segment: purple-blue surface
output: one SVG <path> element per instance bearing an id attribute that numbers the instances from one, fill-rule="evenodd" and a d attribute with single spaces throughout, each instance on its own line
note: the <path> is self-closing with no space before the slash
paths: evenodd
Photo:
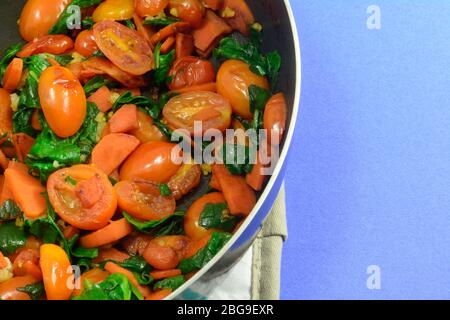
<path id="1" fill-rule="evenodd" d="M 299 29 L 302 52 L 302 98 L 299 118 L 286 178 L 289 238 L 283 251 L 281 297 L 285 299 L 365 299 L 450 298 L 450 17 L 450 2 L 442 0 L 403 1 L 381 0 L 291 0 Z M 368 30 L 366 26 L 367 8 L 374 3 L 381 8 L 381 30 Z M 378 265 L 381 271 L 381 290 L 368 290 L 366 269 L 371 265 Z"/>

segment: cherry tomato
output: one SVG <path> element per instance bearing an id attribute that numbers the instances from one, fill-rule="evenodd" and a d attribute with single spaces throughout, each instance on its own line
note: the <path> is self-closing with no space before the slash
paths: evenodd
<path id="1" fill-rule="evenodd" d="M 268 143 L 272 144 L 277 145 L 281 142 L 286 126 L 287 109 L 284 94 L 280 93 L 275 95 L 267 102 L 266 107 L 264 113 L 264 127 L 267 131 L 267 135 Z"/>
<path id="2" fill-rule="evenodd" d="M 73 276 L 73 272 L 70 261 L 65 251 L 57 245 L 51 244 L 43 244 L 40 249 L 40 264 L 43 275 L 43 280 L 47 298 L 49 300 L 65 300 L 69 299 L 72 293 L 74 284 L 69 282 Z"/>
<path id="3" fill-rule="evenodd" d="M 44 115 L 51 129 L 61 138 L 66 138 L 71 136 L 78 132 L 84 122 L 86 114 L 86 97 L 82 86 L 78 80 L 69 69 L 58 66 L 53 66 L 46 69 L 40 77 L 38 90 L 41 104 Z"/>
<path id="4" fill-rule="evenodd" d="M 40 280 L 42 279 L 42 273 L 39 264 L 39 249 L 29 249 L 25 248 L 20 251 L 15 258 L 13 264 L 13 271 L 15 276 L 21 276 L 30 275 L 34 277 L 35 279 Z"/>
<path id="5" fill-rule="evenodd" d="M 153 119 L 149 115 L 142 111 L 138 109 L 138 124 L 139 128 L 135 130 L 128 132 L 133 135 L 141 141 L 141 143 L 144 143 L 152 141 L 167 141 L 166 137 L 153 123 Z"/>
<path id="6" fill-rule="evenodd" d="M 121 21 L 133 18 L 134 10 L 134 0 L 106 0 L 97 7 L 93 13 L 92 17 L 95 23 L 96 22 L 107 20 L 112 20 Z"/>
<path id="7" fill-rule="evenodd" d="M 212 92 L 202 91 L 195 91 L 176 96 L 170 100 L 165 106 L 163 110 L 163 115 L 164 119 L 172 129 L 185 129 L 194 135 L 194 129 L 195 121 L 202 121 L 202 134 L 209 129 L 217 129 L 222 131 L 230 127 L 232 111 L 231 106 L 227 99 L 220 95 Z"/>
<path id="8" fill-rule="evenodd" d="M 4 74 L 3 81 L 3 88 L 11 92 L 16 90 L 20 82 L 22 77 L 23 67 L 23 60 L 19 58 L 14 58 L 8 66 Z"/>
<path id="9" fill-rule="evenodd" d="M 19 22 L 20 35 L 27 41 L 31 41 L 35 38 L 46 35 L 51 28 L 57 21 L 60 15 L 71 1 L 72 0 L 28 0 L 24 7 L 23 7 Z"/>
<path id="10" fill-rule="evenodd" d="M 137 14 L 142 17 L 150 16 L 152 17 L 157 15 L 164 11 L 164 9 L 168 6 L 169 2 L 169 0 L 135 0 L 135 9 Z"/>
<path id="11" fill-rule="evenodd" d="M 207 234 L 207 235 L 197 240 L 194 240 L 190 242 L 186 248 L 184 257 L 183 258 L 185 259 L 189 258 L 193 256 L 207 245 L 210 240 L 212 236 L 212 234 Z"/>
<path id="12" fill-rule="evenodd" d="M 38 282 L 34 277 L 29 275 L 25 276 L 15 277 L 4 282 L 0 283 L 0 300 L 31 300 L 30 296 L 26 293 L 17 291 L 18 288 L 22 288 L 28 285 Z"/>
<path id="13" fill-rule="evenodd" d="M 95 52 L 99 50 L 99 49 L 95 41 L 95 38 L 92 30 L 83 30 L 77 37 L 75 43 L 75 51 L 84 56 L 84 57 L 88 57 L 95 53 Z"/>
<path id="14" fill-rule="evenodd" d="M 10 93 L 6 90 L 2 88 L 0 88 L 0 135 L 3 136 L 6 134 L 12 134 L 12 119 L 11 98 Z"/>
<path id="15" fill-rule="evenodd" d="M 180 260 L 184 257 L 186 248 L 190 241 L 187 237 L 183 236 L 165 236 L 156 238 L 149 242 L 148 246 L 144 252 L 143 256 L 150 265 L 157 269 L 162 270 L 174 269 L 179 264 Z"/>
<path id="16" fill-rule="evenodd" d="M 77 296 L 81 294 L 83 292 L 84 288 L 84 284 L 87 280 L 88 281 L 93 284 L 95 284 L 99 283 L 103 281 L 110 275 L 109 272 L 103 270 L 99 268 L 94 268 L 82 274 L 78 283 L 79 283 L 79 287 L 74 289 L 73 294 L 73 296 Z"/>
<path id="17" fill-rule="evenodd" d="M 23 58 L 28 57 L 35 54 L 43 53 L 47 53 L 51 54 L 58 55 L 62 54 L 72 49 L 74 45 L 73 40 L 69 37 L 65 35 L 47 35 L 34 39 L 25 45 L 17 54 L 18 57 Z"/>
<path id="18" fill-rule="evenodd" d="M 101 170 L 89 165 L 76 165 L 69 168 L 65 168 L 57 171 L 50 176 L 47 183 L 47 189 L 50 202 L 58 215 L 65 221 L 75 227 L 84 230 L 96 230 L 106 226 L 114 214 L 117 207 L 117 198 L 112 185 L 108 178 Z"/>
<path id="19" fill-rule="evenodd" d="M 98 23 L 94 25 L 94 34 L 96 42 L 98 46 L 108 59 L 121 69 L 133 75 L 142 75 L 153 69 L 154 65 L 153 53 L 147 41 L 138 33 L 117 22 L 106 20 Z"/>
<path id="20" fill-rule="evenodd" d="M 123 247 L 128 254 L 133 255 L 138 255 L 142 256 L 148 244 L 152 239 L 152 237 L 148 235 L 142 234 L 133 234 L 135 235 L 131 235 L 121 242 L 122 247 Z"/>
<path id="21" fill-rule="evenodd" d="M 137 180 L 133 181 L 121 181 L 114 186 L 118 199 L 118 206 L 124 211 L 138 219 L 145 220 L 161 220 L 173 214 L 176 207 L 176 203 L 173 196 L 162 196 L 160 193 L 159 184 L 150 181 L 142 180 Z"/>
<path id="22" fill-rule="evenodd" d="M 173 66 L 170 71 L 169 76 L 172 76 L 172 81 L 168 87 L 172 90 L 180 89 L 182 88 L 216 81 L 215 80 L 215 73 L 213 64 L 209 61 L 205 60 L 195 57 L 191 56 L 187 56 L 176 60 Z"/>
<path id="23" fill-rule="evenodd" d="M 266 78 L 255 74 L 250 69 L 246 63 L 238 60 L 228 60 L 223 63 L 218 72 L 217 77 L 217 92 L 229 100 L 233 109 L 233 112 L 240 116 L 248 119 L 252 118 L 252 114 L 250 111 L 250 106 L 248 89 L 250 85 L 255 85 L 265 89 L 269 89 L 269 84 Z"/>
<path id="24" fill-rule="evenodd" d="M 176 174 L 181 164 L 177 164 L 172 161 L 172 152 L 179 153 L 180 147 L 174 144 L 165 142 L 157 142 L 153 141 L 140 145 L 123 164 L 120 171 L 120 180 L 132 180 L 139 179 L 148 180 L 160 183 L 166 183 L 172 176 Z"/>
<path id="25" fill-rule="evenodd" d="M 168 185 L 175 199 L 178 200 L 188 193 L 200 184 L 201 177 L 202 173 L 201 170 L 200 165 L 191 163 L 189 164 L 183 164 L 182 166 L 173 177 L 169 180 Z"/>
<path id="26" fill-rule="evenodd" d="M 211 229 L 207 229 L 199 226 L 199 220 L 200 216 L 203 211 L 206 204 L 210 204 L 227 203 L 222 193 L 215 192 L 213 193 L 209 193 L 198 199 L 191 205 L 185 216 L 184 223 L 184 227 L 186 235 L 190 238 L 194 240 L 199 240 L 210 234 L 215 230 Z"/>
<path id="27" fill-rule="evenodd" d="M 205 14 L 205 10 L 204 6 L 202 2 L 198 0 L 169 0 L 169 6 L 171 14 L 179 18 L 184 21 L 189 22 L 191 26 L 195 28 L 200 26 L 204 15 Z"/>

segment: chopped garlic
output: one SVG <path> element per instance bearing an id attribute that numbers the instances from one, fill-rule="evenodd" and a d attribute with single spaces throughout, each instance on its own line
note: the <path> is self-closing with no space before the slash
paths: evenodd
<path id="1" fill-rule="evenodd" d="M 110 102 L 113 104 L 119 99 L 121 95 L 117 92 L 112 92 L 110 98 Z"/>
<path id="2" fill-rule="evenodd" d="M 259 32 L 260 32 L 263 30 L 263 26 L 260 23 L 256 22 L 255 23 L 251 25 L 251 28 Z"/>
<path id="3" fill-rule="evenodd" d="M 106 118 L 104 113 L 103 112 L 99 112 L 94 120 L 98 123 L 97 128 L 96 136 L 96 140 L 99 141 L 103 133 L 103 131 L 107 124 Z"/>
<path id="4" fill-rule="evenodd" d="M 68 64 L 71 64 L 81 62 L 83 62 L 85 59 L 85 57 L 80 54 L 76 52 L 73 52 L 72 55 L 73 60 Z"/>
<path id="5" fill-rule="evenodd" d="M 201 164 L 202 175 L 203 174 L 205 176 L 209 175 L 212 171 L 212 166 L 208 164 Z"/>
<path id="6" fill-rule="evenodd" d="M 14 93 L 10 95 L 11 99 L 11 108 L 15 113 L 18 109 L 19 101 L 20 101 L 20 97 L 15 93 Z"/>
<path id="7" fill-rule="evenodd" d="M 55 160 L 54 162 L 53 160 L 53 168 L 59 168 L 60 166 L 59 162 Z"/>
<path id="8" fill-rule="evenodd" d="M 178 17 L 178 10 L 176 8 L 172 8 L 171 10 L 170 8 L 170 14 L 175 17 Z"/>
<path id="9" fill-rule="evenodd" d="M 222 12 L 221 15 L 223 18 L 231 18 L 235 17 L 236 13 L 236 12 L 227 6 Z"/>
<path id="10" fill-rule="evenodd" d="M 7 261 L 7 265 L 5 268 L 1 269 L 0 270 L 0 283 L 4 282 L 12 278 L 13 278 L 13 266 L 10 260 L 6 257 L 3 258 Z"/>

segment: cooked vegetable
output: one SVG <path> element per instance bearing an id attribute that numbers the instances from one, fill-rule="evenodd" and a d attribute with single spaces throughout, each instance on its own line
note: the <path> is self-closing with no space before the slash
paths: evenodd
<path id="1" fill-rule="evenodd" d="M 17 290 L 32 284 L 39 282 L 31 276 L 23 276 L 21 277 L 14 277 L 4 282 L 0 283 L 0 300 L 31 300 L 31 299 L 28 293 Z"/>
<path id="2" fill-rule="evenodd" d="M 215 74 L 214 67 L 212 63 L 208 61 L 191 56 L 187 56 L 176 60 L 173 66 L 170 71 L 169 75 L 172 79 L 169 85 L 170 90 L 174 90 L 215 81 Z"/>
<path id="3" fill-rule="evenodd" d="M 7 68 L 16 55 L 21 49 L 22 48 L 22 44 L 15 44 L 17 45 L 13 45 L 6 50 L 3 56 L 0 61 L 0 78 L 4 79 L 3 78 Z"/>
<path id="4" fill-rule="evenodd" d="M 13 254 L 16 250 L 26 245 L 26 235 L 24 231 L 20 228 L 16 226 L 14 222 L 8 222 L 0 225 L 0 251 L 7 255 Z"/>
<path id="5" fill-rule="evenodd" d="M 59 55 L 64 53 L 72 49 L 74 45 L 73 41 L 70 37 L 63 35 L 47 35 L 34 39 L 24 46 L 17 54 L 18 58 L 23 58 L 31 56 L 37 54 L 42 53 L 46 53 L 55 55 Z"/>
<path id="6" fill-rule="evenodd" d="M 16 289 L 17 291 L 25 293 L 32 299 L 30 300 L 41 300 L 44 296 L 45 298 L 45 288 L 43 282 L 37 282 L 35 283 L 26 285 L 26 286 L 19 288 Z"/>
<path id="7" fill-rule="evenodd" d="M 176 38 L 176 59 L 178 59 L 192 55 L 194 51 L 194 39 L 192 35 L 181 33 L 177 33 Z"/>
<path id="8" fill-rule="evenodd" d="M 43 244 L 40 249 L 40 265 L 43 275 L 43 279 L 46 295 L 48 300 L 66 300 L 70 298 L 73 289 L 69 284 L 69 280 L 73 275 L 72 267 L 69 259 L 65 251 L 59 246 L 52 244 Z"/>
<path id="9" fill-rule="evenodd" d="M 243 145 L 237 144 L 224 144 L 221 150 L 223 157 L 223 161 L 226 167 L 231 174 L 236 175 L 241 175 L 252 172 L 253 164 L 250 163 L 250 153 L 251 151 L 249 147 Z"/>
<path id="10" fill-rule="evenodd" d="M 232 32 L 231 28 L 224 20 L 217 16 L 213 11 L 207 10 L 203 21 L 201 26 L 193 31 L 194 43 L 197 50 L 200 56 L 204 57 L 208 57 L 221 37 L 228 34 Z"/>
<path id="11" fill-rule="evenodd" d="M 75 51 L 85 57 L 89 57 L 96 53 L 99 49 L 96 43 L 93 31 L 91 30 L 83 30 L 77 37 L 74 45 Z"/>
<path id="12" fill-rule="evenodd" d="M 184 276 L 180 275 L 176 275 L 178 276 L 169 277 L 165 279 L 158 281 L 154 286 L 154 290 L 170 289 L 174 291 L 179 287 L 184 284 L 185 280 Z"/>
<path id="13" fill-rule="evenodd" d="M 111 109 L 113 105 L 111 99 L 111 92 L 107 86 L 103 85 L 88 98 L 87 101 L 94 103 L 95 103 L 98 108 L 101 112 L 107 112 Z M 84 89 L 86 93 L 91 91 L 91 87 L 86 87 L 86 85 L 85 85 Z"/>
<path id="14" fill-rule="evenodd" d="M 61 10 L 54 22 L 51 25 L 51 29 L 47 32 L 50 34 L 65 34 L 69 32 L 68 25 L 68 20 L 71 16 L 71 13 L 67 10 L 71 6 L 77 6 L 83 9 L 91 7 L 100 4 L 103 0 L 73 0 L 71 1 L 65 1 L 65 7 L 64 11 Z M 48 2 L 48 0 L 40 0 L 44 1 Z M 66 5 L 70 2 L 70 6 Z"/>
<path id="15" fill-rule="evenodd" d="M 161 13 L 162 13 L 169 3 L 169 0 L 135 0 L 135 8 L 138 15 L 142 17 L 146 17 L 148 16 L 152 17 L 156 16 Z"/>
<path id="16" fill-rule="evenodd" d="M 205 10 L 203 3 L 199 0 L 169 0 L 169 8 L 172 13 L 176 13 L 176 16 L 180 18 L 180 19 L 189 23 L 195 28 L 199 27 L 202 21 Z"/>
<path id="17" fill-rule="evenodd" d="M 7 221 L 14 220 L 22 214 L 22 213 L 20 209 L 14 201 L 10 199 L 8 199 L 2 203 L 0 207 L 0 221 Z"/>
<path id="18" fill-rule="evenodd" d="M 156 236 L 174 235 L 178 235 L 183 233 L 183 218 L 185 213 L 181 211 L 178 211 L 173 214 L 163 219 L 159 220 L 142 221 L 134 218 L 130 215 L 125 212 L 123 214 L 127 221 L 131 224 L 138 230 L 144 233 L 149 233 Z"/>
<path id="19" fill-rule="evenodd" d="M 156 238 L 149 242 L 148 246 L 144 252 L 143 256 L 148 263 L 155 268 L 161 270 L 175 269 L 181 259 L 184 255 L 185 250 L 189 242 L 189 239 L 183 236 L 165 236 Z"/>
<path id="20" fill-rule="evenodd" d="M 23 60 L 18 58 L 14 58 L 8 66 L 5 71 L 3 78 L 3 88 L 9 91 L 13 91 L 17 89 L 18 86 L 22 76 L 23 68 Z"/>
<path id="21" fill-rule="evenodd" d="M 150 274 L 154 280 L 158 280 L 168 278 L 175 277 L 181 275 L 181 270 L 177 269 L 171 269 L 169 270 L 157 270 L 150 272 Z"/>
<path id="22" fill-rule="evenodd" d="M 280 93 L 273 96 L 267 103 L 265 107 L 263 119 L 264 124 L 263 125 L 267 132 L 267 139 L 268 143 L 276 145 L 280 144 L 286 127 L 287 108 L 285 99 L 284 94 Z M 275 136 L 272 138 L 273 134 Z"/>
<path id="23" fill-rule="evenodd" d="M 124 105 L 113 115 L 109 121 L 109 125 L 111 133 L 125 133 L 139 128 L 137 109 L 136 105 L 128 104 L 129 105 Z"/>
<path id="24" fill-rule="evenodd" d="M 207 203 L 204 207 L 200 215 L 198 223 L 201 227 L 208 229 L 217 229 L 226 231 L 231 232 L 235 227 L 238 221 L 237 217 L 229 215 L 228 207 L 225 202 L 216 204 Z"/>
<path id="25" fill-rule="evenodd" d="M 127 278 L 130 282 L 132 286 L 136 288 L 142 296 L 145 296 L 150 293 L 149 289 L 140 285 L 138 281 L 132 272 L 112 262 L 107 262 L 105 265 L 105 270 L 106 270 L 112 274 L 121 274 L 127 277 Z"/>
<path id="26" fill-rule="evenodd" d="M 121 239 L 130 234 L 133 230 L 132 226 L 126 221 L 123 217 L 122 219 L 112 222 L 108 225 L 92 233 L 82 237 L 80 240 L 81 245 L 87 248 L 93 248 L 108 244 Z"/>
<path id="27" fill-rule="evenodd" d="M 226 18 L 227 23 L 235 30 L 239 31 L 243 34 L 247 36 L 249 35 L 249 28 L 255 21 L 253 14 L 247 4 L 245 0 L 224 0 L 221 12 L 221 16 Z M 227 15 L 227 11 L 233 14 Z"/>
<path id="28" fill-rule="evenodd" d="M 168 74 L 170 69 L 170 67 L 173 62 L 175 58 L 175 51 L 172 51 L 166 54 L 162 54 L 161 50 L 162 44 L 158 43 L 155 48 L 154 56 L 155 62 L 154 81 L 157 86 L 160 86 L 164 84 L 168 84 L 171 80 L 171 78 Z"/>
<path id="29" fill-rule="evenodd" d="M 121 21 L 131 19 L 134 13 L 134 0 L 105 0 L 97 7 L 93 13 L 92 17 L 94 22 L 98 22 L 106 20 L 112 20 Z"/>

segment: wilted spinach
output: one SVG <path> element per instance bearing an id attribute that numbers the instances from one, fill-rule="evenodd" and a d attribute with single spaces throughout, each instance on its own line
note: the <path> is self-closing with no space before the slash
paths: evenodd
<path id="1" fill-rule="evenodd" d="M 15 222 L 9 222 L 0 224 L 0 250 L 3 254 L 8 255 L 12 254 L 18 249 L 22 247 L 26 244 L 27 237 L 25 232 L 21 227 L 16 226 Z"/>
<path id="2" fill-rule="evenodd" d="M 183 220 L 186 212 L 179 211 L 168 217 L 160 220 L 143 221 L 136 219 L 130 215 L 125 212 L 123 214 L 127 221 L 131 224 L 138 230 L 145 233 L 151 234 L 155 236 L 159 236 L 171 234 L 172 235 L 181 234 L 184 232 L 183 227 Z"/>
<path id="3" fill-rule="evenodd" d="M 217 229 L 226 231 L 231 232 L 235 227 L 240 218 L 230 215 L 227 204 L 225 203 L 219 203 L 215 204 L 211 203 L 207 203 L 204 207 L 199 219 L 199 225 L 207 229 Z"/>
<path id="4" fill-rule="evenodd" d="M 31 284 L 24 286 L 26 287 L 21 287 L 16 289 L 17 291 L 22 292 L 28 294 L 31 299 L 34 300 L 38 300 L 42 299 L 45 295 L 45 288 L 43 282 L 39 282 Z"/>
<path id="5" fill-rule="evenodd" d="M 179 288 L 179 287 L 185 283 L 185 279 L 183 275 L 178 276 L 166 278 L 155 283 L 154 288 L 154 290 L 169 289 L 173 290 L 172 291 L 172 292 Z"/>
<path id="6" fill-rule="evenodd" d="M 21 210 L 16 203 L 12 200 L 8 199 L 0 206 L 0 221 L 10 221 L 22 216 L 22 212 Z"/>

